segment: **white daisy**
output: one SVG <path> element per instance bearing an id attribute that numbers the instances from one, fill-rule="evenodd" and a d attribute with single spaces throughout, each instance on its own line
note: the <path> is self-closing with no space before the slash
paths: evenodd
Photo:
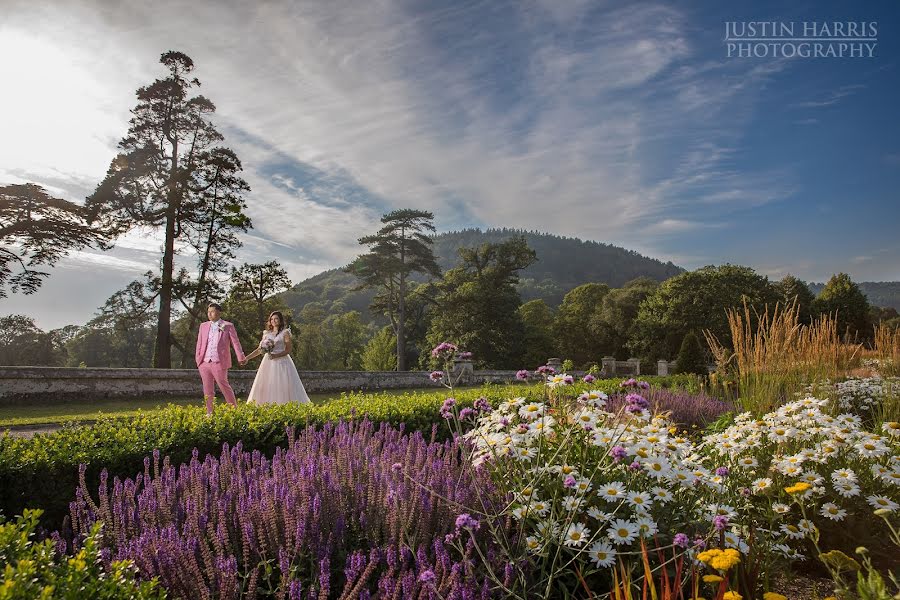
<path id="1" fill-rule="evenodd" d="M 867 496 L 867 502 L 875 509 L 885 509 L 889 511 L 894 511 L 898 509 L 898 504 L 892 500 L 884 496 L 878 495 Z"/>
<path id="2" fill-rule="evenodd" d="M 588 552 L 591 559 L 598 567 L 609 567 L 616 563 L 615 562 L 616 550 L 606 542 L 596 542 L 591 547 Z"/>
<path id="3" fill-rule="evenodd" d="M 838 506 L 832 503 L 826 503 L 821 506 L 820 515 L 833 521 L 841 521 L 847 516 L 847 511 L 838 507 Z"/>
<path id="4" fill-rule="evenodd" d="M 623 483 L 614 481 L 605 484 L 598 488 L 598 492 L 606 501 L 620 501 L 626 496 L 626 489 Z"/>
<path id="5" fill-rule="evenodd" d="M 637 537 L 638 527 L 635 523 L 621 519 L 616 519 L 607 530 L 607 535 L 616 545 L 629 544 Z"/>
<path id="6" fill-rule="evenodd" d="M 582 523 L 572 523 L 567 530 L 564 539 L 564 545 L 569 546 L 581 546 L 590 536 L 590 530 Z"/>

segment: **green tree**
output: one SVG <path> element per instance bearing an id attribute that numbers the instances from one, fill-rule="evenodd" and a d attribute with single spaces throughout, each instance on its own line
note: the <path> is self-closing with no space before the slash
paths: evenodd
<path id="1" fill-rule="evenodd" d="M 230 295 L 237 301 L 246 301 L 252 304 L 256 313 L 257 330 L 262 330 L 265 326 L 267 317 L 272 311 L 277 309 L 270 308 L 274 297 L 281 292 L 288 290 L 292 285 L 287 273 L 276 260 L 260 264 L 253 264 L 245 263 L 239 268 L 233 268 L 231 275 L 232 287 Z"/>
<path id="2" fill-rule="evenodd" d="M 384 371 L 392 371 L 396 369 L 396 341 L 392 326 L 386 326 L 373 336 L 366 345 L 362 355 L 362 365 L 364 370 L 373 372 Z"/>
<path id="3" fill-rule="evenodd" d="M 782 307 L 792 307 L 795 301 L 797 303 L 798 315 L 800 322 L 807 325 L 811 323 L 815 314 L 815 308 L 814 306 L 815 296 L 809 288 L 807 283 L 792 275 L 787 275 L 774 285 L 780 296 L 780 302 Z"/>
<path id="4" fill-rule="evenodd" d="M 174 342 L 171 332 L 175 275 L 176 240 L 183 239 L 191 228 L 204 221 L 195 212 L 206 204 L 202 198 L 214 184 L 208 177 L 216 143 L 223 139 L 210 119 L 216 106 L 202 95 L 191 96 L 191 91 L 201 83 L 191 76 L 195 63 L 181 52 L 168 51 L 159 59 L 168 71 L 168 76 L 136 90 L 138 103 L 132 111 L 129 130 L 119 144 L 120 152 L 113 160 L 105 177 L 85 203 L 91 217 L 120 233 L 136 227 L 162 228 L 164 233 L 153 367 L 168 369 L 171 365 L 171 347 Z"/>
<path id="5" fill-rule="evenodd" d="M 856 283 L 846 273 L 839 273 L 831 277 L 816 299 L 815 304 L 817 312 L 821 314 L 837 314 L 838 331 L 852 339 L 858 338 L 867 339 L 871 336 L 869 321 L 869 302 Z"/>
<path id="6" fill-rule="evenodd" d="M 599 308 L 604 297 L 610 292 L 609 285 L 597 283 L 587 283 L 574 288 L 565 295 L 557 313 L 554 325 L 554 340 L 563 357 L 572 360 L 576 367 L 597 362 L 603 357 L 604 348 L 589 327 L 592 316 Z"/>
<path id="7" fill-rule="evenodd" d="M 625 361 L 628 357 L 627 344 L 632 325 L 637 316 L 640 304 L 658 287 L 659 283 L 649 278 L 642 277 L 626 283 L 623 287 L 610 290 L 602 299 L 598 308 L 591 317 L 589 323 L 589 329 L 603 355 L 609 355 Z"/>
<path id="8" fill-rule="evenodd" d="M 367 336 L 367 327 L 362 323 L 359 311 L 350 311 L 339 315 L 329 317 L 326 321 L 326 328 L 328 343 L 329 367 L 339 370 L 362 370 L 362 355 Z"/>
<path id="9" fill-rule="evenodd" d="M 702 347 L 696 334 L 691 331 L 686 334 L 682 342 L 677 358 L 675 373 L 690 373 L 707 376 L 708 375 L 707 360 Z"/>
<path id="10" fill-rule="evenodd" d="M 727 264 L 720 266 L 708 266 L 678 275 L 665 281 L 641 303 L 629 336 L 628 349 L 636 355 L 646 360 L 668 359 L 675 356 L 685 335 L 691 331 L 709 330 L 726 346 L 731 346 L 731 337 L 726 314 L 726 309 L 741 307 L 744 301 L 761 311 L 767 306 L 773 307 L 780 297 L 777 291 L 767 278 L 758 274 L 752 268 Z"/>
<path id="11" fill-rule="evenodd" d="M 82 363 L 90 367 L 148 367 L 152 361 L 155 335 L 156 314 L 153 308 L 155 295 L 152 289 L 152 273 L 147 273 L 145 279 L 132 282 L 125 288 L 113 294 L 98 311 L 96 315 L 70 339 L 67 345 L 70 366 L 76 366 Z"/>
<path id="12" fill-rule="evenodd" d="M 356 289 L 372 288 L 378 290 L 371 306 L 372 310 L 387 315 L 397 339 L 397 368 L 401 371 L 407 370 L 407 306 L 410 290 L 409 279 L 412 274 L 421 273 L 434 277 L 440 277 L 440 271 L 431 248 L 432 240 L 425 232 L 435 232 L 432 212 L 409 209 L 400 209 L 384 215 L 380 220 L 384 225 L 376 234 L 360 238 L 358 243 L 372 247 L 368 253 L 358 257 L 344 270 L 357 276 L 362 282 Z"/>
<path id="13" fill-rule="evenodd" d="M 327 368 L 329 353 L 328 340 L 325 320 L 326 314 L 323 308 L 319 304 L 310 303 L 303 307 L 293 325 L 294 335 L 292 352 L 298 368 L 306 370 L 323 370 Z"/>
<path id="14" fill-rule="evenodd" d="M 21 366 L 61 366 L 65 359 L 65 351 L 56 343 L 52 334 L 44 331 L 37 326 L 33 318 L 23 315 L 12 314 L 0 317 L 0 365 Z"/>
<path id="15" fill-rule="evenodd" d="M 472 352 L 476 364 L 482 367 L 505 368 L 517 368 L 521 366 L 525 328 L 518 310 L 521 300 L 516 288 L 518 272 L 536 261 L 536 255 L 526 244 L 524 237 L 517 236 L 500 243 L 487 243 L 475 248 L 461 248 L 458 253 L 463 264 L 446 272 L 443 280 L 438 285 L 440 292 L 438 303 L 439 307 L 434 313 L 426 340 L 433 346 L 443 341 L 453 341 L 462 348 Z"/>
<path id="16" fill-rule="evenodd" d="M 43 266 L 52 266 L 71 251 L 87 247 L 107 248 L 111 233 L 102 228 L 90 226 L 86 220 L 87 213 L 82 206 L 49 195 L 45 189 L 34 184 L 0 186 L 0 298 L 6 298 L 8 288 L 12 293 L 21 292 L 28 294 L 35 292 L 49 274 L 37 269 Z"/>
<path id="17" fill-rule="evenodd" d="M 202 157 L 199 179 L 203 191 L 190 199 L 195 203 L 191 208 L 192 226 L 188 231 L 187 240 L 196 253 L 198 273 L 197 278 L 183 291 L 176 289 L 175 294 L 187 312 L 187 319 L 178 338 L 182 340 L 182 348 L 192 348 L 196 341 L 199 322 L 206 320 L 206 299 L 222 296 L 222 278 L 229 270 L 229 261 L 235 257 L 235 251 L 243 245 L 237 236 L 237 232 L 245 232 L 252 226 L 249 218 L 242 212 L 247 208 L 243 195 L 250 190 L 248 184 L 238 175 L 242 169 L 240 161 L 232 151 L 226 148 L 215 148 Z M 193 357 L 192 352 L 182 352 L 180 368 L 186 368 Z"/>
<path id="18" fill-rule="evenodd" d="M 543 299 L 536 299 L 523 304 L 517 309 L 524 326 L 524 332 L 521 362 L 523 368 L 534 369 L 541 365 L 545 364 L 548 358 L 556 356 L 557 352 L 554 342 L 553 333 L 554 315 L 552 310 Z"/>

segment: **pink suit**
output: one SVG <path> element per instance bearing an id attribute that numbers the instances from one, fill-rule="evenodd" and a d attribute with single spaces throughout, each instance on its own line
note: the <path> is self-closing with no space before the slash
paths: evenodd
<path id="1" fill-rule="evenodd" d="M 212 322 L 208 321 L 201 324 L 199 329 L 195 356 L 202 381 L 207 412 L 212 412 L 215 395 L 215 383 L 219 386 L 227 402 L 233 406 L 237 406 L 234 392 L 228 381 L 228 370 L 232 365 L 231 353 L 229 343 L 234 346 L 235 352 L 239 361 L 243 361 L 245 356 L 233 324 L 223 320 L 219 320 L 218 341 L 211 356 L 207 353 Z"/>

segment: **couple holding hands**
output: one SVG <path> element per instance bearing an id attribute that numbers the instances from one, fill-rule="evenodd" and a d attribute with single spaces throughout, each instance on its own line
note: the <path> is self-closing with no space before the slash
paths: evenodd
<path id="1" fill-rule="evenodd" d="M 210 302 L 207 312 L 208 321 L 201 324 L 197 339 L 196 360 L 202 382 L 207 414 L 212 414 L 215 400 L 215 384 L 219 387 L 228 404 L 236 406 L 235 394 L 228 380 L 228 370 L 232 367 L 231 346 L 233 346 L 238 360 L 242 366 L 258 356 L 264 355 L 248 397 L 248 403 L 260 405 L 267 404 L 284 404 L 290 402 L 309 403 L 309 399 L 290 354 L 292 341 L 290 331 L 286 326 L 282 313 L 278 310 L 270 314 L 259 347 L 250 354 L 245 356 L 233 324 L 221 319 L 222 306 Z"/>

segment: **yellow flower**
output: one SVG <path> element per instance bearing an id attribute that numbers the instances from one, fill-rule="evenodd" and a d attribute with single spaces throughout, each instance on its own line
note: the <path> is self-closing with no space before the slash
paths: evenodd
<path id="1" fill-rule="evenodd" d="M 722 596 L 722 600 L 742 600 L 742 596 L 736 592 L 732 591 L 728 591 Z"/>
<path id="2" fill-rule="evenodd" d="M 773 592 L 765 592 L 763 595 L 763 600 L 787 600 L 786 596 Z"/>
<path id="3" fill-rule="evenodd" d="M 724 580 L 723 579 L 722 577 L 718 575 L 704 575 L 702 580 L 706 583 L 718 583 Z"/>
<path id="4" fill-rule="evenodd" d="M 812 487 L 810 483 L 804 482 L 796 482 L 793 486 L 785 487 L 784 489 L 788 494 L 792 494 L 802 493 L 808 490 Z"/>
<path id="5" fill-rule="evenodd" d="M 720 554 L 711 558 L 708 563 L 710 567 L 723 572 L 729 570 L 740 562 L 740 554 L 737 550 L 729 548 Z"/>

